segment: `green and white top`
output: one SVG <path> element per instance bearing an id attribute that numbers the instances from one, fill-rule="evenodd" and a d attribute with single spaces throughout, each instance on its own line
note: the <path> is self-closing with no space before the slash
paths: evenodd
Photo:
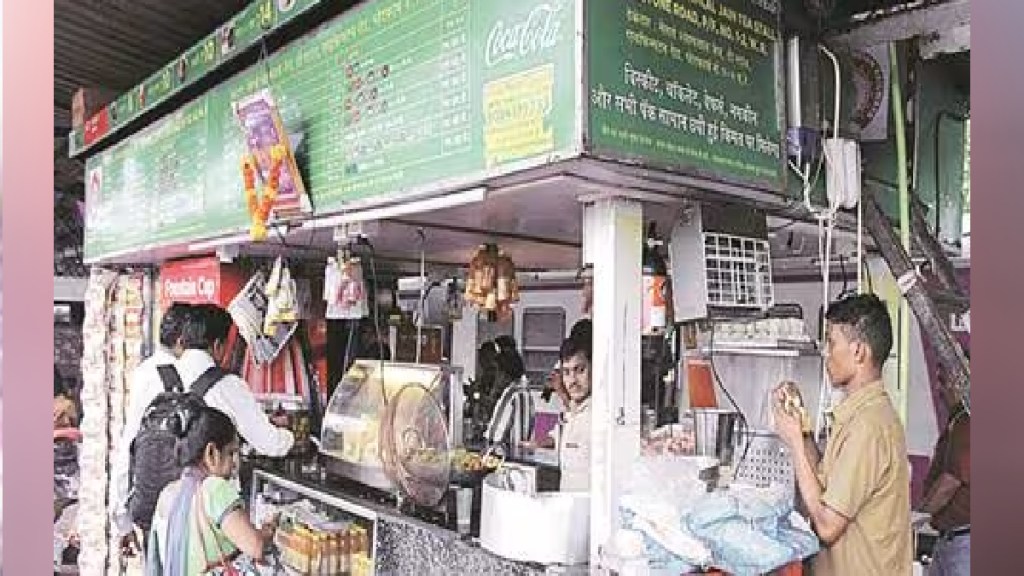
<path id="1" fill-rule="evenodd" d="M 239 492 L 231 481 L 220 477 L 211 476 L 204 479 L 201 486 L 196 493 L 200 505 L 204 505 L 208 522 L 200 517 L 197 521 L 198 505 L 190 507 L 188 523 L 189 528 L 188 549 L 188 574 L 202 575 L 206 567 L 218 563 L 221 559 L 221 553 L 229 557 L 238 550 L 222 530 L 221 525 L 225 517 L 233 511 L 243 507 L 243 501 Z M 173 482 L 164 488 L 159 497 L 153 519 L 151 536 L 155 537 L 162 565 L 167 567 L 167 532 L 173 503 L 181 487 L 181 480 Z M 203 546 L 204 540 L 206 545 L 205 552 Z"/>

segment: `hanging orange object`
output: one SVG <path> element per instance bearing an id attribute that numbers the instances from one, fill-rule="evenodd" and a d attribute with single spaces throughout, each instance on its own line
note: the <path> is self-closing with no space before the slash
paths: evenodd
<path id="1" fill-rule="evenodd" d="M 257 159 L 249 153 L 242 158 L 242 171 L 245 190 L 247 209 L 251 221 L 250 230 L 250 235 L 254 241 L 264 241 L 267 236 L 267 224 L 272 209 L 277 196 L 281 169 L 287 153 L 282 145 L 276 145 L 271 148 L 271 164 L 266 184 L 261 198 L 257 196 L 256 185 Z"/>
<path id="2" fill-rule="evenodd" d="M 500 320 L 509 320 L 513 314 L 512 304 L 519 301 L 519 288 L 517 283 L 515 266 L 512 260 L 495 245 L 486 244 L 479 247 L 470 262 L 466 283 L 465 296 L 466 301 L 483 311 L 495 315 Z"/>

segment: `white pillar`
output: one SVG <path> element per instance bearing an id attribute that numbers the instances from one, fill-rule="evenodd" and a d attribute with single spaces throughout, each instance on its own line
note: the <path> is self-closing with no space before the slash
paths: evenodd
<path id="1" fill-rule="evenodd" d="M 593 346 L 592 385 L 590 564 L 592 568 L 598 568 L 601 548 L 607 544 L 617 522 L 617 503 L 621 488 L 639 451 L 640 433 L 640 346 L 642 287 L 641 267 L 643 230 L 642 206 L 638 202 L 620 199 L 602 199 L 584 208 L 584 259 L 594 266 Z"/>

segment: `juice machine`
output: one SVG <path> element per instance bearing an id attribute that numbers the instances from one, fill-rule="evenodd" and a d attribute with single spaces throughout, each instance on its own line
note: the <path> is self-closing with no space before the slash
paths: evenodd
<path id="1" fill-rule="evenodd" d="M 448 487 L 451 450 L 462 446 L 462 416 L 464 400 L 459 369 L 441 365 L 401 363 L 367 359 L 355 361 L 339 383 L 328 404 L 323 420 L 320 451 L 326 457 L 324 465 L 331 473 L 413 501 L 420 506 L 433 507 L 438 505 Z"/>

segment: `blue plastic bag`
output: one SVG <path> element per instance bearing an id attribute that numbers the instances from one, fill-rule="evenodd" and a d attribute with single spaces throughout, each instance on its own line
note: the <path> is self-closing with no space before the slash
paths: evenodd
<path id="1" fill-rule="evenodd" d="M 683 574 L 693 572 L 698 568 L 694 563 L 698 559 L 692 558 L 685 558 L 667 549 L 643 530 L 637 530 L 641 534 L 645 550 L 650 567 L 678 574 Z M 636 514 L 620 507 L 620 526 L 629 529 L 633 529 Z"/>
<path id="2" fill-rule="evenodd" d="M 793 551 L 787 546 L 756 529 L 746 520 L 736 519 L 716 524 L 703 530 L 701 535 L 713 550 L 715 555 L 715 564 L 738 576 L 763 574 L 784 565 L 793 559 Z"/>
<path id="3" fill-rule="evenodd" d="M 820 549 L 820 544 L 816 535 L 805 531 L 794 528 L 787 522 L 780 526 L 778 533 L 778 539 L 792 549 L 795 556 L 801 559 L 807 558 L 817 553 Z"/>
<path id="4" fill-rule="evenodd" d="M 698 502 L 684 518 L 684 527 L 688 527 L 694 533 L 699 530 L 727 520 L 739 517 L 739 508 L 736 499 L 727 493 L 722 492 L 712 494 Z"/>

